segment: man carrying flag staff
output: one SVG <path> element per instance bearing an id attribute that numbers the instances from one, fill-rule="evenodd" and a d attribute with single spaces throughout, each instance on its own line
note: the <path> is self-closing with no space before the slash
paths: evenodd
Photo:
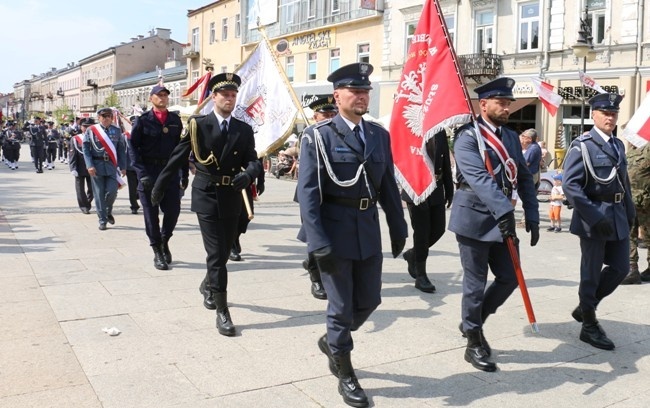
<path id="1" fill-rule="evenodd" d="M 115 220 L 112 214 L 113 205 L 117 196 L 118 187 L 125 182 L 120 178 L 126 175 L 126 141 L 120 129 L 112 124 L 113 118 L 112 108 L 101 108 L 97 113 L 100 123 L 88 127 L 83 138 L 83 156 L 91 179 L 98 217 L 100 230 L 106 230 L 106 223 L 114 224 Z"/>
<path id="2" fill-rule="evenodd" d="M 531 246 L 535 246 L 539 238 L 539 216 L 534 183 L 523 156 L 518 136 L 515 132 L 505 127 L 510 116 L 509 107 L 514 98 L 512 92 L 515 82 L 512 78 L 499 78 L 475 89 L 479 96 L 480 112 L 476 124 L 466 124 L 457 131 L 454 149 L 459 187 L 454 197 L 448 229 L 456 234 L 463 272 L 462 322 L 460 328 L 468 341 L 464 359 L 478 369 L 485 371 L 496 371 L 497 365 L 490 360 L 491 350 L 483 334 L 483 325 L 488 316 L 494 313 L 508 298 L 518 285 L 512 258 L 505 240 L 512 238 L 517 242 L 514 209 L 510 200 L 515 187 L 523 203 L 526 230 L 531 233 Z M 495 276 L 494 282 L 486 289 L 488 267 Z M 477 125 L 482 134 L 477 135 Z"/>

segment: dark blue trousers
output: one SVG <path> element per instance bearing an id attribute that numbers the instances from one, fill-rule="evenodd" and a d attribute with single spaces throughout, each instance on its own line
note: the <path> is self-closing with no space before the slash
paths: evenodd
<path id="1" fill-rule="evenodd" d="M 595 310 L 601 300 L 613 292 L 629 272 L 629 240 L 606 241 L 580 237 L 581 255 L 579 297 L 581 310 Z M 607 265 L 604 269 L 603 264 Z"/>

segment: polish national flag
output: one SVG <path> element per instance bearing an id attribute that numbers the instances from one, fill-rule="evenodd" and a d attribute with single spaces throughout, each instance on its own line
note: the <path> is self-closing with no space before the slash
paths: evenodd
<path id="1" fill-rule="evenodd" d="M 553 116 L 555 116 L 560 105 L 562 101 L 562 97 L 554 91 L 554 86 L 537 78 L 531 78 L 534 86 L 538 94 L 539 99 L 549 112 Z"/>
<path id="2" fill-rule="evenodd" d="M 646 95 L 643 101 L 623 131 L 623 136 L 632 144 L 639 148 L 642 147 L 650 141 L 650 92 L 646 94 Z"/>
<path id="3" fill-rule="evenodd" d="M 601 86 L 596 83 L 594 79 L 589 76 L 584 72 L 581 70 L 579 70 L 579 74 L 580 80 L 583 85 L 592 89 L 602 94 L 607 92 Z"/>

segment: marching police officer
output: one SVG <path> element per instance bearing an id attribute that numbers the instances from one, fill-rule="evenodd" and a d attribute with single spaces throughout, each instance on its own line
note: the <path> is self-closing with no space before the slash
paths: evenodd
<path id="1" fill-rule="evenodd" d="M 615 348 L 614 343 L 609 339 L 596 318 L 596 310 L 600 302 L 615 290 L 629 272 L 629 233 L 635 218 L 635 209 L 631 198 L 624 144 L 612 133 L 617 124 L 619 108 L 622 96 L 612 93 L 595 95 L 589 101 L 595 126 L 589 132 L 573 141 L 564 161 L 563 186 L 564 194 L 574 208 L 570 228 L 571 233 L 580 236 L 581 257 L 579 295 L 579 304 L 572 313 L 573 318 L 582 324 L 580 340 L 600 349 L 611 350 Z"/>
<path id="2" fill-rule="evenodd" d="M 446 221 L 446 208 L 450 207 L 453 200 L 454 189 L 449 148 L 446 131 L 443 129 L 427 142 L 425 147 L 426 153 L 433 164 L 436 180 L 436 187 L 423 203 L 415 205 L 408 195 L 403 190 L 402 199 L 406 201 L 413 231 L 413 248 L 404 252 L 403 257 L 407 262 L 409 274 L 415 279 L 415 288 L 426 293 L 433 293 L 436 289 L 427 277 L 426 270 L 426 265 L 429 249 L 441 238 L 445 231 Z"/>
<path id="3" fill-rule="evenodd" d="M 300 238 L 308 244 L 308 252 L 312 253 L 318 265 L 328 298 L 327 321 L 327 333 L 318 340 L 319 349 L 328 357 L 330 370 L 339 380 L 339 391 L 345 403 L 357 407 L 368 406 L 368 398 L 359 384 L 351 362 L 353 343 L 351 333 L 360 327 L 381 302 L 380 296 L 382 264 L 381 238 L 377 202 L 382 205 L 389 227 L 393 258 L 400 254 L 405 244 L 407 228 L 396 182 L 388 132 L 381 126 L 361 119 L 368 109 L 370 84 L 369 76 L 374 68 L 368 63 L 355 63 L 339 68 L 328 77 L 328 81 L 333 82 L 334 95 L 339 111 L 333 119 L 320 122 L 306 129 L 301 139 L 300 170 L 298 184 L 298 195 L 305 236 Z"/>
<path id="4" fill-rule="evenodd" d="M 308 258 L 303 261 L 303 268 L 306 269 L 309 275 L 311 283 L 311 293 L 314 298 L 323 300 L 327 299 L 327 295 L 322 283 L 320 272 L 317 264 L 311 252 L 308 252 Z M 316 123 L 335 117 L 338 112 L 333 96 L 329 95 L 329 96 L 320 98 L 307 105 L 313 112 L 313 118 Z M 305 232 L 301 225 L 301 233 Z M 297 201 L 297 187 L 295 201 Z"/>
<path id="5" fill-rule="evenodd" d="M 512 192 L 515 186 L 523 203 L 526 230 L 531 233 L 531 246 L 535 246 L 539 238 L 539 215 L 534 184 L 521 150 L 521 145 L 517 134 L 506 127 L 510 113 L 509 108 L 514 98 L 512 91 L 515 83 L 513 79 L 505 77 L 496 79 L 475 89 L 479 96 L 480 112 L 476 122 L 482 134 L 477 134 L 474 123 L 466 124 L 457 130 L 454 148 L 458 186 L 453 201 L 448 229 L 456 234 L 463 272 L 462 321 L 460 329 L 468 341 L 464 358 L 477 369 L 490 372 L 497 369 L 496 364 L 490 360 L 491 350 L 484 336 L 482 328 L 487 317 L 498 309 L 514 291 L 518 284 L 506 240 L 513 239 L 517 244 L 514 208 L 511 203 Z M 496 278 L 486 290 L 488 267 Z M 486 151 L 489 162 L 484 160 Z"/>
<path id="6" fill-rule="evenodd" d="M 46 166 L 48 170 L 53 170 L 55 167 L 57 150 L 60 137 L 60 134 L 56 128 L 54 128 L 54 124 L 51 120 L 47 122 L 46 135 L 47 142 L 46 151 L 46 160 L 47 164 Z"/>
<path id="7" fill-rule="evenodd" d="M 112 214 L 113 206 L 116 198 L 120 180 L 126 173 L 126 142 L 120 128 L 112 124 L 113 113 L 111 108 L 101 108 L 97 113 L 100 124 L 90 125 L 84 134 L 82 148 L 85 163 L 91 178 L 94 197 L 99 221 L 99 230 L 106 230 L 107 223 L 114 224 L 115 220 Z"/>
<path id="8" fill-rule="evenodd" d="M 159 174 L 167 164 L 171 153 L 180 141 L 183 126 L 179 116 L 167 110 L 170 91 L 163 86 L 157 85 L 151 89 L 149 99 L 154 107 L 142 115 L 136 120 L 131 132 L 128 149 L 131 167 L 135 169 L 139 181 L 138 191 L 143 210 L 145 225 L 145 230 L 154 253 L 154 268 L 161 270 L 167 270 L 172 260 L 172 255 L 169 248 L 169 241 L 172 236 L 180 213 L 181 203 L 180 189 L 187 188 L 189 170 L 187 162 L 183 164 L 182 178 L 179 171 L 170 179 L 162 199 L 158 205 L 152 205 L 151 200 L 151 190 Z M 164 213 L 161 227 L 159 218 L 159 210 Z"/>
<path id="9" fill-rule="evenodd" d="M 193 180 L 191 210 L 196 212 L 206 252 L 207 274 L 199 289 L 204 298 L 204 307 L 217 311 L 217 329 L 223 336 L 234 336 L 236 332 L 227 304 L 227 287 L 228 279 L 226 266 L 236 233 L 239 215 L 242 210 L 242 190 L 250 185 L 262 169 L 255 147 L 254 133 L 249 125 L 231 116 L 234 109 L 241 78 L 233 73 L 223 73 L 214 76 L 208 84 L 215 107 L 210 114 L 191 117 L 185 134 L 172 153 L 167 164 L 156 180 L 151 196 L 152 206 L 160 203 L 169 185 L 175 181 L 180 168 L 187 163 L 191 151 L 193 155 L 196 172 Z"/>
<path id="10" fill-rule="evenodd" d="M 46 135 L 45 128 L 41 124 L 41 117 L 34 117 L 34 123 L 27 128 L 31 136 L 30 147 L 32 157 L 37 173 L 43 173 L 43 162 L 45 158 L 45 143 Z"/>
<path id="11" fill-rule="evenodd" d="M 69 143 L 69 152 L 68 156 L 69 166 L 71 173 L 75 178 L 75 188 L 78 205 L 83 214 L 90 214 L 91 204 L 93 199 L 92 182 L 83 157 L 83 140 L 84 134 L 89 126 L 95 125 L 94 119 L 90 118 L 85 118 L 81 124 L 81 130 L 71 129 L 71 139 Z"/>

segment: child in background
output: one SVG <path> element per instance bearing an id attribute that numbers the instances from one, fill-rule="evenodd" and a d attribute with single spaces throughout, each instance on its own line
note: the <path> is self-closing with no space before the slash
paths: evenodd
<path id="1" fill-rule="evenodd" d="M 551 191 L 550 198 L 549 217 L 551 222 L 551 226 L 547 228 L 547 231 L 561 232 L 562 228 L 561 223 L 561 211 L 565 197 L 563 193 L 562 184 L 562 174 L 557 174 L 553 176 L 554 181 L 554 185 Z"/>

